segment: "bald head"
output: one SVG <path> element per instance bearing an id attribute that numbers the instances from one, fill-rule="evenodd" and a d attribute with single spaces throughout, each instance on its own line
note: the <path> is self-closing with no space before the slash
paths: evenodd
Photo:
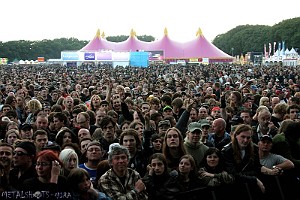
<path id="1" fill-rule="evenodd" d="M 226 121 L 222 118 L 218 118 L 214 120 L 212 124 L 212 129 L 215 134 L 220 135 L 224 134 L 225 132 L 226 125 Z"/>

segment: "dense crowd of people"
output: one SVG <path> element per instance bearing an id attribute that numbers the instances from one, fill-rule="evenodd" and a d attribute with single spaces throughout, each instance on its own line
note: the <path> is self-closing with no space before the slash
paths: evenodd
<path id="1" fill-rule="evenodd" d="M 64 199 L 81 200 L 94 199 L 113 200 L 208 199 L 219 199 L 237 198 L 261 200 L 278 199 L 300 199 L 297 190 L 300 186 L 300 71 L 298 67 L 267 66 L 243 66 L 231 64 L 187 65 L 152 64 L 146 68 L 100 65 L 84 64 L 77 67 L 29 65 L 0 65 L 0 193 L 1 199 Z"/>

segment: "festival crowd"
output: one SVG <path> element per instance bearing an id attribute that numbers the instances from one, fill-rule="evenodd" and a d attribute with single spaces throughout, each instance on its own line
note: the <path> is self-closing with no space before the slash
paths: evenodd
<path id="1" fill-rule="evenodd" d="M 300 71 L 298 67 L 266 66 L 245 66 L 230 64 L 186 65 L 151 64 L 148 68 L 112 66 L 108 64 L 98 65 L 84 64 L 78 67 L 30 65 L 0 65 L 0 199 L 60 199 L 83 200 L 115 200 L 212 199 L 216 200 L 237 198 L 259 200 L 284 199 L 300 200 L 299 190 L 300 186 Z"/>

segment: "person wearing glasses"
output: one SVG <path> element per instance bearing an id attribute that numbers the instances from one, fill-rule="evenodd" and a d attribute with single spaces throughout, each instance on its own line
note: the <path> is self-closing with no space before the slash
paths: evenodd
<path id="1" fill-rule="evenodd" d="M 86 155 L 87 161 L 79 165 L 79 168 L 83 168 L 84 169 L 89 173 L 91 182 L 92 182 L 94 186 L 96 186 L 95 179 L 96 181 L 97 173 L 97 167 L 99 163 L 103 158 L 102 156 L 103 154 L 103 149 L 101 143 L 97 141 L 91 141 L 87 146 Z"/>
<path id="2" fill-rule="evenodd" d="M 34 164 L 35 164 L 36 148 L 33 142 L 27 141 L 22 141 L 19 143 L 17 143 L 15 149 L 13 153 L 13 169 L 10 171 L 9 176 L 9 182 L 14 189 L 19 190 L 23 184 L 23 182 L 27 179 L 29 179 L 37 175 Z"/>
<path id="3" fill-rule="evenodd" d="M 46 199 L 48 196 L 53 197 L 60 194 L 58 192 L 68 192 L 68 188 L 66 184 L 66 177 L 60 175 L 60 171 L 63 166 L 62 162 L 56 154 L 51 150 L 43 150 L 37 154 L 37 160 L 35 164 L 35 170 L 37 175 L 29 179 L 25 180 L 21 187 L 21 191 L 27 191 L 31 192 L 36 195 L 37 195 L 42 199 Z"/>

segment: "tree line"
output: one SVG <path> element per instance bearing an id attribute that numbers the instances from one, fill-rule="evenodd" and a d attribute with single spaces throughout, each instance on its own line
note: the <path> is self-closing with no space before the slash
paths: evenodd
<path id="1" fill-rule="evenodd" d="M 240 55 L 249 52 L 263 52 L 264 44 L 268 44 L 271 43 L 273 47 L 273 42 L 278 42 L 285 41 L 285 46 L 290 49 L 292 46 L 296 49 L 300 47 L 300 17 L 281 21 L 273 26 L 259 25 L 242 25 L 234 28 L 223 34 L 217 35 L 212 42 L 217 47 L 230 55 Z M 16 59 L 19 60 L 35 60 L 39 57 L 43 57 L 46 59 L 60 59 L 61 55 L 61 51 L 68 50 L 78 50 L 84 47 L 90 41 L 80 40 L 73 38 L 58 38 L 60 39 L 49 40 L 45 39 L 40 41 L 31 41 L 25 40 L 2 42 L 0 40 L 0 58 L 8 58 L 9 62 L 11 62 Z M 107 40 L 113 42 L 121 42 L 126 40 L 130 36 L 122 35 L 117 36 L 110 36 L 106 37 Z M 145 35 L 137 36 L 137 38 L 143 41 L 150 42 L 155 40 L 154 36 Z"/>

